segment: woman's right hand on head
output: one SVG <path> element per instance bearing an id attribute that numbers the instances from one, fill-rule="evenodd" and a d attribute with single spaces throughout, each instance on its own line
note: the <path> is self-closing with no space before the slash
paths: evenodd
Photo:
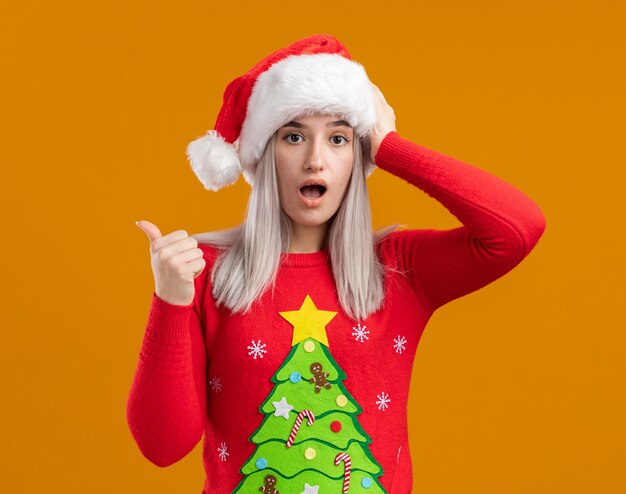
<path id="1" fill-rule="evenodd" d="M 188 305 L 193 302 L 195 291 L 194 280 L 205 268 L 206 262 L 203 258 L 203 251 L 199 249 L 197 240 L 189 236 L 185 230 L 178 230 L 163 236 L 157 226 L 145 220 L 135 222 L 139 228 L 146 233 L 150 242 L 151 264 L 155 282 L 155 292 L 157 296 L 166 302 L 175 305 Z"/>

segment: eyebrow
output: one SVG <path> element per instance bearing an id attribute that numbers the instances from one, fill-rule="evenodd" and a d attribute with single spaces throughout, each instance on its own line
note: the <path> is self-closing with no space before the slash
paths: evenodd
<path id="1" fill-rule="evenodd" d="M 335 127 L 344 126 L 351 127 L 351 126 L 347 121 L 343 120 L 340 120 L 336 121 L 330 122 L 325 126 L 330 127 Z M 283 128 L 289 127 L 302 128 L 308 128 L 307 126 L 300 123 L 296 121 L 293 120 L 280 127 Z"/>

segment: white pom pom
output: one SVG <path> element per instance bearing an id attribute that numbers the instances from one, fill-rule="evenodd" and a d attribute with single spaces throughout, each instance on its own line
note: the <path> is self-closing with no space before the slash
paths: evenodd
<path id="1" fill-rule="evenodd" d="M 216 191 L 226 186 L 234 184 L 238 180 L 242 169 L 236 149 L 214 130 L 209 130 L 206 135 L 196 139 L 188 144 L 186 151 L 191 167 L 198 178 L 206 189 Z"/>

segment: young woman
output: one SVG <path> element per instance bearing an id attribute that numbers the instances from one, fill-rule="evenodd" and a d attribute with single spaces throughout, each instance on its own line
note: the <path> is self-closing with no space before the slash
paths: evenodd
<path id="1" fill-rule="evenodd" d="M 270 55 L 227 86 L 215 129 L 188 145 L 192 168 L 207 189 L 215 190 L 235 182 L 241 173 L 252 188 L 244 223 L 232 229 L 190 236 L 182 229 L 162 236 L 158 228 L 145 220 L 137 224 L 149 237 L 155 288 L 136 373 L 129 395 L 127 413 L 129 427 L 142 453 L 156 465 L 170 466 L 192 450 L 204 434 L 203 458 L 206 475 L 203 493 L 380 493 L 409 494 L 412 489 L 411 460 L 408 444 L 406 407 L 413 360 L 420 337 L 433 312 L 448 302 L 483 287 L 511 270 L 531 251 L 546 227 L 541 210 L 521 191 L 485 171 L 409 141 L 397 134 L 394 111 L 340 42 L 325 34 L 304 38 Z M 372 232 L 366 179 L 378 166 L 434 197 L 464 224 L 451 230 L 388 228 Z"/>

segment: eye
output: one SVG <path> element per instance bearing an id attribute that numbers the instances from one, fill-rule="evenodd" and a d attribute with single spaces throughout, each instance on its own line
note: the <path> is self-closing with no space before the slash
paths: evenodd
<path id="1" fill-rule="evenodd" d="M 303 137 L 299 134 L 293 133 L 288 133 L 290 134 L 287 134 L 283 137 L 284 141 L 285 139 L 288 143 L 293 144 L 300 142 L 291 138 L 293 137 Z"/>
<path id="2" fill-rule="evenodd" d="M 350 140 L 341 135 L 335 135 L 331 137 L 331 138 L 335 144 L 342 144 L 342 141 L 337 142 L 335 139 L 343 139 L 344 143 L 350 142 L 348 141 Z"/>

